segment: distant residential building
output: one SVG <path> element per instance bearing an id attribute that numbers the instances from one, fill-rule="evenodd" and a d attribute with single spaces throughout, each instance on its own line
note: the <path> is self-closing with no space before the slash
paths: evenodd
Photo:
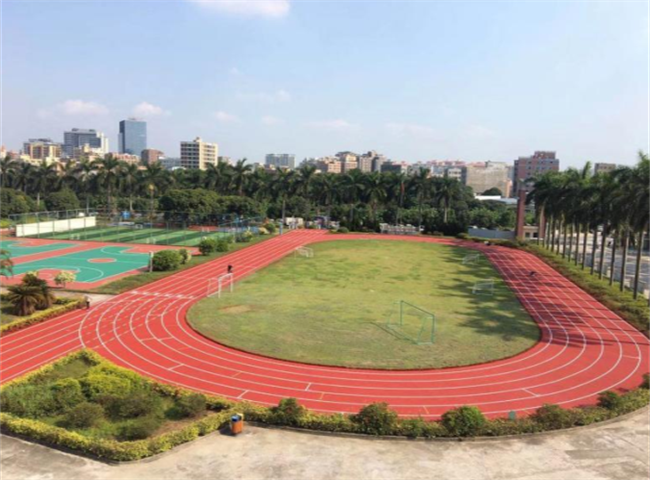
<path id="1" fill-rule="evenodd" d="M 91 148 L 88 144 L 84 144 L 79 147 L 74 147 L 72 154 L 69 158 L 73 159 L 78 161 L 82 159 L 86 159 L 91 161 L 103 158 L 105 155 L 101 148 Z"/>
<path id="2" fill-rule="evenodd" d="M 474 193 L 478 195 L 492 188 L 498 188 L 504 197 L 510 197 L 511 183 L 509 176 L 508 164 L 501 162 L 496 162 L 488 161 L 486 162 L 480 162 L 469 164 L 465 167 L 466 169 L 465 184 L 473 189 Z"/>
<path id="3" fill-rule="evenodd" d="M 218 153 L 218 144 L 205 142 L 200 137 L 196 137 L 193 141 L 185 141 L 181 142 L 181 166 L 189 169 L 196 168 L 201 170 L 205 170 L 208 164 L 217 165 Z"/>
<path id="4" fill-rule="evenodd" d="M 133 118 L 128 118 L 130 119 L 119 121 L 118 148 L 119 153 L 126 154 L 136 155 L 140 156 L 143 150 L 147 149 L 147 125 L 145 121 L 140 120 Z"/>
<path id="5" fill-rule="evenodd" d="M 178 168 L 182 168 L 181 165 L 181 159 L 177 157 L 160 157 L 159 160 L 160 164 L 164 168 L 168 170 L 173 170 Z"/>
<path id="6" fill-rule="evenodd" d="M 409 170 L 409 165 L 405 162 L 399 162 L 385 161 L 381 166 L 381 172 L 386 173 L 406 174 Z"/>
<path id="7" fill-rule="evenodd" d="M 118 160 L 129 164 L 140 164 L 140 156 L 126 153 L 116 153 L 112 155 L 114 156 L 113 157 Z"/>
<path id="8" fill-rule="evenodd" d="M 611 163 L 595 163 L 594 166 L 594 173 L 596 174 L 603 173 L 607 173 L 612 171 L 616 169 L 618 165 Z"/>
<path id="9" fill-rule="evenodd" d="M 466 163 L 459 160 L 446 160 L 442 161 L 438 160 L 432 160 L 425 162 L 417 162 L 410 165 L 409 166 L 408 174 L 415 174 L 423 169 L 428 171 L 431 177 L 443 177 L 445 176 L 457 179 L 464 183 L 466 170 Z"/>
<path id="10" fill-rule="evenodd" d="M 108 140 L 104 134 L 93 129 L 85 129 L 73 128 L 72 130 L 64 132 L 63 153 L 68 157 L 73 157 L 74 152 L 74 148 L 79 148 L 88 145 L 91 149 L 95 149 L 103 154 L 107 154 L 109 151 L 109 144 Z"/>
<path id="11" fill-rule="evenodd" d="M 23 144 L 23 154 L 28 156 L 32 159 L 37 160 L 58 160 L 62 155 L 62 146 L 60 143 L 54 142 L 49 138 L 32 138 Z"/>
<path id="12" fill-rule="evenodd" d="M 265 165 L 269 167 L 295 169 L 295 154 L 267 154 L 265 158 Z"/>
<path id="13" fill-rule="evenodd" d="M 511 195 L 517 195 L 518 191 L 523 188 L 528 194 L 533 188 L 532 182 L 525 181 L 538 174 L 542 174 L 551 171 L 559 171 L 559 159 L 556 158 L 556 152 L 552 151 L 536 151 L 532 156 L 526 157 L 520 157 L 514 161 L 514 189 Z"/>
<path id="14" fill-rule="evenodd" d="M 144 164 L 152 164 L 157 162 L 165 155 L 162 151 L 154 149 L 144 149 L 141 153 L 141 159 Z"/>
<path id="15" fill-rule="evenodd" d="M 362 171 L 366 173 L 373 172 L 381 172 L 381 165 L 387 160 L 383 155 L 379 154 L 375 151 L 369 151 L 360 155 L 356 155 L 357 160 L 358 164 L 358 168 Z"/>
<path id="16" fill-rule="evenodd" d="M 335 157 L 322 157 L 315 159 L 309 159 L 304 161 L 302 165 L 309 164 L 314 165 L 319 172 L 323 173 L 327 173 L 338 174 L 342 173 L 342 163 Z"/>

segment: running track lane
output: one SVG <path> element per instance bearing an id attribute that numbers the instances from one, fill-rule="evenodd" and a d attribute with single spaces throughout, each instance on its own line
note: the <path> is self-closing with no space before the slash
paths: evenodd
<path id="1" fill-rule="evenodd" d="M 357 412 L 361 406 L 378 401 L 386 401 L 403 416 L 437 418 L 449 408 L 468 404 L 477 406 L 489 416 L 502 416 L 512 410 L 526 415 L 545 403 L 556 403 L 566 407 L 595 403 L 598 393 L 610 389 L 622 390 L 637 387 L 648 368 L 649 340 L 619 317 L 533 255 L 522 251 L 448 239 L 367 235 L 333 235 L 320 231 L 305 230 L 293 232 L 244 249 L 113 298 L 86 311 L 74 312 L 1 338 L 0 375 L 6 381 L 82 347 L 90 348 L 114 362 L 157 380 L 207 393 L 269 405 L 276 405 L 281 398 L 296 397 L 308 408 L 321 412 Z M 431 242 L 464 246 L 484 252 L 541 328 L 542 340 L 531 349 L 517 356 L 485 364 L 447 369 L 410 371 L 384 371 L 315 366 L 263 357 L 239 351 L 208 340 L 192 330 L 185 321 L 190 306 L 206 295 L 209 281 L 225 271 L 230 263 L 238 280 L 292 252 L 298 246 L 321 241 L 363 239 Z M 533 278 L 527 275 L 532 269 L 538 273 Z"/>

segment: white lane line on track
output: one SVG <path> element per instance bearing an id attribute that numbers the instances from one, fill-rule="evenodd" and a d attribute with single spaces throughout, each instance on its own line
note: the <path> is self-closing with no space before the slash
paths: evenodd
<path id="1" fill-rule="evenodd" d="M 526 388 L 522 388 L 523 391 L 530 394 L 531 395 L 537 397 L 539 397 L 540 396 Z"/>

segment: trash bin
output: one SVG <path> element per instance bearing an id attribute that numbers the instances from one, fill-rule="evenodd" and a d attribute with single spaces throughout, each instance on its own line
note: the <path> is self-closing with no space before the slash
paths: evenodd
<path id="1" fill-rule="evenodd" d="M 243 432 L 244 417 L 243 413 L 237 413 L 231 417 L 230 428 L 231 428 L 231 432 L 234 436 Z"/>

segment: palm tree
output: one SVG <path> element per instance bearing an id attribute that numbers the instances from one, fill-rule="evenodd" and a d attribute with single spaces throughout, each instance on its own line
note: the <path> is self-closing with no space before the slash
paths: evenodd
<path id="1" fill-rule="evenodd" d="M 34 313 L 43 300 L 42 295 L 42 289 L 38 287 L 25 285 L 24 283 L 7 287 L 8 292 L 7 299 L 13 306 L 13 314 L 20 316 L 27 316 Z"/>
<path id="2" fill-rule="evenodd" d="M 90 161 L 87 157 L 83 157 L 81 160 L 75 163 L 75 171 L 74 173 L 77 179 L 77 184 L 79 191 L 83 193 L 85 197 L 86 209 L 86 215 L 89 211 L 90 193 L 92 188 L 92 184 L 95 177 L 95 172 L 96 172 L 94 163 Z"/>
<path id="3" fill-rule="evenodd" d="M 103 158 L 95 161 L 94 163 L 96 170 L 96 178 L 99 186 L 106 191 L 107 197 L 107 211 L 110 215 L 115 211 L 112 199 L 119 183 L 120 175 L 120 163 L 112 154 L 108 154 Z"/>
<path id="4" fill-rule="evenodd" d="M 430 198 L 432 183 L 429 176 L 430 172 L 426 169 L 422 168 L 412 176 L 410 184 L 411 188 L 415 193 L 416 200 L 418 208 L 418 227 L 421 227 L 422 223 L 422 211 L 425 203 Z"/>
<path id="5" fill-rule="evenodd" d="M 650 203 L 650 160 L 647 153 L 639 152 L 639 161 L 633 170 L 627 186 L 627 204 L 630 209 L 632 222 L 631 227 L 637 238 L 635 242 L 637 251 L 634 280 L 633 285 L 633 296 L 637 299 L 639 287 L 639 280 L 641 268 L 642 251 L 644 244 L 644 236 L 649 227 L 650 221 L 650 213 L 648 207 Z"/>
<path id="6" fill-rule="evenodd" d="M 366 188 L 366 184 L 364 180 L 364 175 L 359 169 L 353 169 L 348 172 L 342 177 L 341 186 L 348 204 L 349 206 L 349 217 L 350 229 L 354 228 L 353 224 L 354 220 L 354 212 L 360 199 L 362 194 Z"/>
<path id="7" fill-rule="evenodd" d="M 122 191 L 128 194 L 129 202 L 129 211 L 133 213 L 133 197 L 135 192 L 140 185 L 141 179 L 140 171 L 138 165 L 134 163 L 121 162 L 119 173 L 119 186 Z"/>
<path id="8" fill-rule="evenodd" d="M 38 289 L 40 293 L 39 301 L 36 306 L 37 309 L 45 309 L 50 308 L 56 299 L 49 286 L 46 280 L 42 279 L 38 276 L 38 271 L 33 272 L 27 272 L 22 279 L 22 285 Z"/>
<path id="9" fill-rule="evenodd" d="M 32 175 L 31 184 L 33 189 L 36 193 L 37 198 L 36 201 L 37 208 L 40 208 L 41 195 L 46 194 L 53 190 L 53 188 L 56 183 L 58 178 L 55 164 L 54 162 L 47 164 L 44 159 L 34 170 Z"/>
<path id="10" fill-rule="evenodd" d="M 295 189 L 294 172 L 290 170 L 286 170 L 282 169 L 277 171 L 272 181 L 271 188 L 273 194 L 276 199 L 277 200 L 281 201 L 281 206 L 282 226 L 284 226 L 286 218 L 286 202 L 288 197 L 293 194 Z"/>
<path id="11" fill-rule="evenodd" d="M 296 189 L 297 187 L 297 193 L 301 194 L 308 202 L 310 213 L 311 209 L 312 200 L 310 196 L 313 182 L 317 171 L 315 166 L 311 165 L 302 165 L 298 171 L 297 182 Z"/>
<path id="12" fill-rule="evenodd" d="M 252 165 L 246 165 L 247 160 L 246 158 L 238 160 L 236 164 L 233 168 L 232 182 L 238 195 L 242 197 L 243 193 L 245 184 L 248 174 L 252 171 Z"/>
<path id="13" fill-rule="evenodd" d="M 13 176 L 17 167 L 17 162 L 8 155 L 0 160 L 0 188 L 5 188 L 12 184 Z"/>
<path id="14" fill-rule="evenodd" d="M 11 258 L 11 255 L 9 251 L 5 249 L 0 249 L 0 276 L 8 277 L 13 275 L 13 262 Z"/>
<path id="15" fill-rule="evenodd" d="M 157 162 L 146 165 L 146 166 L 140 175 L 140 180 L 139 184 L 145 188 L 148 192 L 150 197 L 150 214 L 153 219 L 154 203 L 154 192 L 159 191 L 170 185 L 172 181 L 169 177 L 167 171 Z"/>
<path id="16" fill-rule="evenodd" d="M 337 175 L 329 173 L 325 173 L 318 176 L 315 183 L 315 190 L 317 194 L 318 203 L 323 202 L 326 208 L 328 221 L 331 221 L 331 211 L 332 207 L 338 187 L 338 181 L 340 177 Z"/>
<path id="17" fill-rule="evenodd" d="M 365 177 L 366 179 L 365 194 L 370 206 L 372 222 L 375 223 L 377 218 L 377 208 L 379 203 L 384 201 L 387 197 L 386 179 L 379 172 L 375 172 Z"/>
<path id="18" fill-rule="evenodd" d="M 71 160 L 60 164 L 58 188 L 71 190 L 77 193 L 79 180 L 76 175 L 77 169 L 77 161 Z"/>
<path id="19" fill-rule="evenodd" d="M 437 202 L 443 207 L 443 222 L 447 225 L 449 211 L 453 202 L 457 200 L 460 196 L 461 191 L 460 188 L 460 182 L 455 179 L 449 178 L 445 172 L 445 176 L 436 183 L 436 196 Z"/>
<path id="20" fill-rule="evenodd" d="M 27 162 L 23 162 L 14 170 L 14 174 L 13 185 L 15 189 L 22 190 L 26 195 L 32 178 L 32 174 L 34 170 L 33 165 Z"/>

